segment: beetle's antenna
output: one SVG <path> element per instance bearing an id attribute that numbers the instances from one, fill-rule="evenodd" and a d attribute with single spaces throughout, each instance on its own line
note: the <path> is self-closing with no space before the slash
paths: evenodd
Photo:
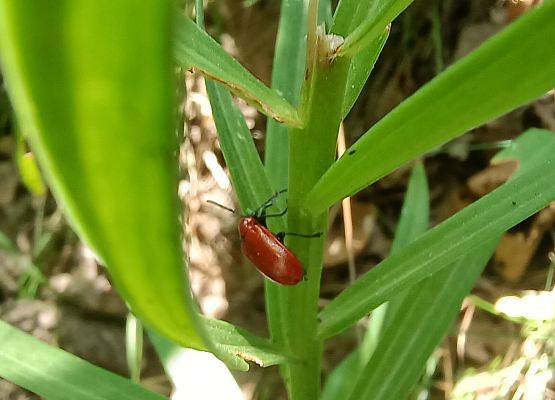
<path id="1" fill-rule="evenodd" d="M 207 200 L 207 202 L 213 205 L 215 205 L 228 211 L 234 214 L 237 214 L 236 210 L 229 208 L 223 205 L 211 200 Z"/>

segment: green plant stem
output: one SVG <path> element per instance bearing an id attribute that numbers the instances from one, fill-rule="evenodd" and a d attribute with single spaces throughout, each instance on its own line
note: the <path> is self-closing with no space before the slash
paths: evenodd
<path id="1" fill-rule="evenodd" d="M 313 72 L 303 89 L 301 111 L 306 123 L 306 128 L 291 131 L 289 164 L 290 178 L 288 198 L 288 229 L 293 232 L 307 233 L 320 232 L 325 233 L 327 226 L 327 212 L 314 216 L 307 210 L 300 208 L 303 200 L 310 189 L 334 160 L 338 130 L 342 115 L 343 97 L 350 60 L 338 59 L 331 65 L 317 61 L 313 65 Z M 281 288 L 281 298 L 287 311 L 282 316 L 287 350 L 305 361 L 284 367 L 285 377 L 291 400 L 316 399 L 320 389 L 320 368 L 322 349 L 322 341 L 316 338 L 317 314 L 323 253 L 324 235 L 316 239 L 289 237 L 286 244 L 300 260 L 306 272 L 306 281 L 292 288 Z"/>

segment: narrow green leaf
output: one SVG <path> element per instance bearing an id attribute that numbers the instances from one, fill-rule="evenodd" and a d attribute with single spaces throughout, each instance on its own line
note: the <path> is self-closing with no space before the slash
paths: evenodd
<path id="1" fill-rule="evenodd" d="M 348 36 L 352 31 L 358 27 L 360 23 L 366 19 L 369 15 L 369 11 L 373 9 L 375 0 L 340 0 L 336 8 L 333 18 L 333 23 L 331 31 L 336 34 L 340 35 L 344 37 Z"/>
<path id="2" fill-rule="evenodd" d="M 447 266 L 489 239 L 496 237 L 539 210 L 555 199 L 555 135 L 551 135 L 541 148 L 536 149 L 534 161 L 529 161 L 527 169 L 506 184 L 479 200 L 428 232 L 399 252 L 391 256 L 363 276 L 325 307 L 320 316 L 319 337 L 326 338 L 338 333 L 350 326 L 367 313 L 403 289 L 417 283 L 428 276 Z"/>
<path id="3" fill-rule="evenodd" d="M 305 71 L 306 47 L 306 0 L 282 0 L 281 5 L 280 19 L 275 49 L 272 77 L 272 88 L 282 94 L 285 99 L 295 106 L 298 104 L 300 93 Z M 288 128 L 272 119 L 268 119 L 266 132 L 265 153 L 265 163 L 266 171 L 271 183 L 277 191 L 288 186 Z"/>
<path id="4" fill-rule="evenodd" d="M 33 392 L 47 400 L 112 400 L 116 399 L 143 400 L 162 400 L 164 397 L 148 391 L 126 379 L 91 364 L 69 353 L 45 344 L 33 337 L 20 331 L 4 322 L 0 321 L 0 377 Z"/>
<path id="5" fill-rule="evenodd" d="M 257 208 L 271 196 L 273 192 L 249 130 L 241 113 L 233 103 L 230 93 L 223 85 L 206 80 L 206 85 L 214 119 L 223 154 L 232 179 L 233 186 L 243 213 Z"/>
<path id="6" fill-rule="evenodd" d="M 494 239 L 487 239 L 485 244 L 479 245 L 454 265 L 441 271 L 410 289 L 401 306 L 401 312 L 396 313 L 394 318 L 383 333 L 378 347 L 358 378 L 348 399 L 353 400 L 378 400 L 405 399 L 421 375 L 426 361 L 449 329 L 459 312 L 462 301 L 469 292 L 493 253 L 499 240 L 499 235 Z"/>
<path id="7" fill-rule="evenodd" d="M 322 25 L 326 28 L 330 28 L 333 22 L 333 17 L 331 0 L 319 0 L 318 9 L 318 24 Z"/>
<path id="8" fill-rule="evenodd" d="M 460 308 L 460 304 L 494 250 L 498 238 L 483 246 L 479 246 L 460 261 L 458 266 L 441 271 L 415 285 L 403 296 L 396 296 L 393 301 L 401 299 L 400 304 L 388 313 L 389 320 L 377 351 L 366 367 L 365 371 L 356 384 L 353 399 L 366 398 L 377 399 L 406 398 L 409 392 L 413 388 L 433 350 L 450 327 Z M 511 146 L 498 154 L 491 162 L 495 163 L 508 160 L 519 160 L 520 166 L 516 176 L 525 172 L 537 161 L 535 154 L 538 149 L 555 140 L 553 133 L 545 131 L 531 130 L 514 141 Z"/>
<path id="9" fill-rule="evenodd" d="M 555 1 L 551 0 L 525 15 L 470 55 L 449 68 L 390 113 L 373 127 L 334 164 L 319 181 L 305 200 L 306 207 L 316 213 L 321 213 L 329 206 L 342 198 L 355 193 L 408 161 L 469 130 L 540 96 L 555 85 L 555 57 L 546 56 L 555 53 Z"/>
<path id="10" fill-rule="evenodd" d="M 30 193 L 36 196 L 44 196 L 46 193 L 46 187 L 44 183 L 33 153 L 26 151 L 26 143 L 24 137 L 17 131 L 16 136 L 17 145 L 16 143 L 15 158 L 21 180 Z"/>
<path id="11" fill-rule="evenodd" d="M 258 337 L 244 330 L 224 321 L 204 318 L 204 321 L 209 332 L 215 343 L 216 348 L 222 349 L 220 351 L 231 355 L 244 363 L 248 371 L 248 364 L 245 362 L 253 362 L 262 367 L 267 367 L 288 362 L 295 362 L 295 357 L 285 355 L 283 351 L 269 341 L 265 339 Z"/>
<path id="12" fill-rule="evenodd" d="M 230 368 L 241 371 L 249 371 L 249 366 L 248 362 L 253 362 L 260 366 L 267 367 L 285 363 L 295 361 L 294 357 L 286 356 L 276 345 L 265 339 L 256 336 L 227 322 L 203 317 L 202 319 L 207 330 L 216 348 L 218 357 Z M 169 356 L 182 350 L 180 347 L 165 339 L 154 331 L 149 329 L 148 333 L 157 350 L 162 361 L 165 362 Z"/>
<path id="13" fill-rule="evenodd" d="M 411 4 L 413 0 L 383 0 L 372 2 L 367 18 L 346 38 L 344 43 L 338 51 L 338 56 L 352 56 L 359 52 L 378 37 L 395 18 Z"/>
<path id="14" fill-rule="evenodd" d="M 391 249 L 392 254 L 396 253 L 418 238 L 428 230 L 430 209 L 430 203 L 429 190 L 424 166 L 420 161 L 413 168 L 409 181 L 398 225 L 397 225 L 394 238 Z"/>
<path id="15" fill-rule="evenodd" d="M 388 28 L 381 34 L 375 40 L 352 59 L 348 75 L 348 77 L 343 108 L 343 118 L 345 118 L 352 108 L 359 96 L 374 67 L 375 64 L 389 36 L 390 29 Z"/>
<path id="16" fill-rule="evenodd" d="M 136 315 L 145 322 L 182 345 L 206 350 L 206 340 L 196 317 L 196 308 L 189 295 L 187 277 L 184 271 L 181 243 L 180 208 L 177 196 L 177 142 L 172 122 L 172 69 L 170 44 L 173 10 L 172 1 L 147 0 L 138 3 L 130 1 L 90 0 L 31 1 L 8 0 L 0 2 L 0 46 L 3 71 L 17 116 L 58 202 L 63 208 L 77 233 L 95 252 L 108 268 L 113 281 Z"/>
<path id="17" fill-rule="evenodd" d="M 178 13 L 176 17 L 176 25 L 174 55 L 179 65 L 186 68 L 194 67 L 203 72 L 206 76 L 223 83 L 237 95 L 243 98 L 263 113 L 286 125 L 300 127 L 302 123 L 295 108 L 275 91 L 267 87 L 244 68 L 232 57 L 224 51 L 222 47 L 201 29 L 191 20 Z"/>
<path id="18" fill-rule="evenodd" d="M 333 400 L 339 398 L 348 398 L 354 388 L 353 383 L 361 373 L 377 346 L 379 341 L 382 337 L 386 319 L 391 319 L 391 315 L 401 308 L 396 303 L 401 303 L 406 295 L 402 294 L 396 296 L 390 301 L 381 305 L 372 312 L 369 325 L 362 344 L 350 354 L 346 358 L 327 378 L 320 400 Z M 391 252 L 395 253 L 416 239 L 427 230 L 429 222 L 429 197 L 428 186 L 424 166 L 419 162 L 412 171 L 404 201 L 398 226 L 397 226 Z"/>

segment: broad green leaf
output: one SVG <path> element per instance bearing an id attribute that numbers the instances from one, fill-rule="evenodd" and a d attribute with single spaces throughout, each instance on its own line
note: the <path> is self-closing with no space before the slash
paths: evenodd
<path id="1" fill-rule="evenodd" d="M 391 307 L 393 302 L 401 302 L 405 295 L 397 295 L 390 302 L 382 304 L 372 312 L 367 330 L 361 345 L 345 358 L 332 372 L 327 379 L 320 400 L 333 400 L 339 398 L 348 398 L 354 388 L 353 383 L 361 373 L 377 346 L 379 341 L 382 337 L 386 317 L 390 318 L 393 309 L 397 311 L 400 307 Z M 427 230 L 429 222 L 429 193 L 425 170 L 422 163 L 418 163 L 412 170 L 399 221 L 392 246 L 392 253 L 396 252 L 417 238 Z"/>
<path id="2" fill-rule="evenodd" d="M 263 113 L 286 125 L 293 126 L 302 126 L 302 123 L 294 107 L 275 91 L 267 87 L 244 68 L 232 57 L 224 51 L 222 47 L 201 29 L 191 20 L 178 13 L 176 17 L 176 28 L 174 40 L 174 55 L 179 65 L 186 68 L 197 68 L 210 78 L 223 83 L 237 95 L 243 98 Z"/>
<path id="3" fill-rule="evenodd" d="M 359 52 L 369 44 L 378 38 L 378 37 L 395 18 L 411 4 L 413 0 L 382 0 L 380 1 L 374 1 L 370 3 L 370 8 L 368 11 L 368 17 L 355 29 L 346 37 L 344 43 L 339 50 L 338 56 L 351 56 Z"/>
<path id="4" fill-rule="evenodd" d="M 30 335 L 24 333 L 4 322 L 0 321 L 0 377 L 37 394 L 47 400 L 120 400 L 162 400 L 164 397 L 148 391 L 127 379 L 95 366 L 69 353 L 47 345 Z"/>
<path id="5" fill-rule="evenodd" d="M 399 292 L 447 266 L 485 242 L 496 237 L 536 212 L 555 199 L 555 135 L 551 134 L 542 147 L 536 149 L 534 160 L 530 160 L 526 169 L 509 182 L 482 198 L 431 230 L 399 252 L 391 256 L 360 278 L 325 307 L 320 314 L 321 322 L 319 328 L 320 337 L 327 338 L 344 330 L 370 311 Z"/>
<path id="6" fill-rule="evenodd" d="M 452 267 L 444 269 L 410 289 L 402 303 L 400 311 L 395 314 L 391 323 L 386 326 L 378 346 L 354 385 L 351 395 L 345 398 L 352 400 L 378 400 L 405 399 L 421 375 L 426 361 L 449 329 L 459 312 L 462 301 L 469 292 L 493 253 L 501 235 L 493 239 L 488 239 L 459 260 Z"/>
<path id="7" fill-rule="evenodd" d="M 282 0 L 281 4 L 280 19 L 275 49 L 272 76 L 272 88 L 282 94 L 285 99 L 295 106 L 298 104 L 301 86 L 304 78 L 306 53 L 306 0 Z M 288 128 L 272 119 L 268 119 L 265 140 L 265 162 L 266 172 L 273 186 L 277 191 L 288 186 L 288 155 L 289 149 Z M 321 4 L 325 4 L 324 0 Z"/>
<path id="8" fill-rule="evenodd" d="M 305 200 L 305 206 L 316 214 L 323 212 L 327 207 L 344 197 L 355 193 L 410 160 L 465 132 L 536 98 L 555 86 L 555 57 L 546 56 L 555 53 L 555 1 L 551 0 L 522 17 L 473 53 L 449 68 L 386 116 L 371 129 L 340 158 L 319 181 Z"/>
<path id="9" fill-rule="evenodd" d="M 189 295 L 181 245 L 180 208 L 177 196 L 177 141 L 172 122 L 172 70 L 170 42 L 173 6 L 171 1 L 146 0 L 138 3 L 129 1 L 91 0 L 29 1 L 8 0 L 0 2 L 0 45 L 3 71 L 17 116 L 53 192 L 79 236 L 88 244 L 107 267 L 114 283 L 135 314 L 145 322 L 182 345 L 206 350 L 207 343 L 196 317 L 196 308 Z"/>

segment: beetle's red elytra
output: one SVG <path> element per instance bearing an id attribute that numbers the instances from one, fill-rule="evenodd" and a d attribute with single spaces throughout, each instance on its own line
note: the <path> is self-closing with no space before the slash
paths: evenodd
<path id="1" fill-rule="evenodd" d="M 243 217 L 239 223 L 239 231 L 242 241 L 242 252 L 261 273 L 270 279 L 280 284 L 290 286 L 298 284 L 303 278 L 304 274 L 301 264 L 294 254 L 281 243 L 276 236 L 271 233 L 265 226 L 258 222 L 256 218 L 252 217 Z"/>
<path id="2" fill-rule="evenodd" d="M 281 285 L 292 286 L 298 284 L 303 278 L 305 274 L 300 262 L 297 258 L 282 242 L 283 236 L 288 235 L 310 238 L 320 237 L 322 233 L 310 234 L 286 233 L 273 234 L 266 226 L 266 218 L 282 216 L 286 213 L 287 209 L 277 214 L 269 215 L 265 212 L 269 207 L 273 205 L 275 199 L 287 190 L 283 190 L 276 193 L 264 203 L 254 212 L 241 218 L 239 224 L 239 231 L 242 241 L 242 252 L 261 273 L 269 279 Z M 209 203 L 216 205 L 233 213 L 238 214 L 235 210 L 224 206 L 213 201 L 208 200 Z"/>

